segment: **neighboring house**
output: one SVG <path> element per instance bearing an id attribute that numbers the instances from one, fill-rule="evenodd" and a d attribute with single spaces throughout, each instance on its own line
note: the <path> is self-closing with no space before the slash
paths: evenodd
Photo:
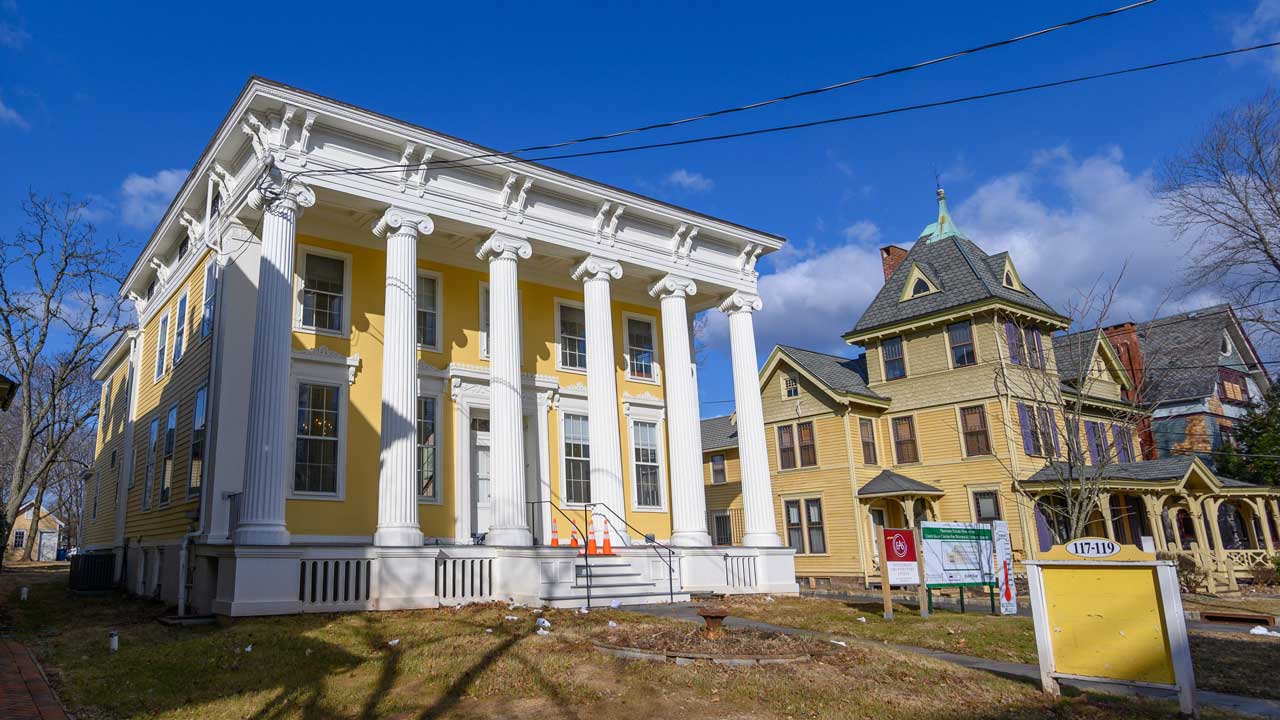
<path id="1" fill-rule="evenodd" d="M 1194 453 L 1213 468 L 1213 452 L 1234 443 L 1234 424 L 1262 402 L 1271 381 L 1246 331 L 1229 305 L 1217 305 L 1137 324 L 1129 323 L 1109 327 L 1106 331 L 1113 342 L 1136 349 L 1124 366 L 1132 378 L 1145 378 L 1142 402 L 1152 409 L 1150 445 L 1154 455 L 1160 457 Z"/>
<path id="2" fill-rule="evenodd" d="M 47 562 L 56 560 L 64 522 L 44 508 L 39 508 L 37 524 L 34 536 L 31 531 L 32 513 L 37 511 L 33 502 L 29 502 L 20 507 L 14 525 L 10 530 L 4 558 L 5 565 L 23 560 L 27 546 L 34 544 L 33 561 Z"/>
<path id="3" fill-rule="evenodd" d="M 988 255 L 953 224 L 940 190 L 938 222 L 927 226 L 910 250 L 890 246 L 881 250 L 885 284 L 844 340 L 867 349 L 856 360 L 779 345 L 759 373 L 778 531 L 796 551 L 796 576 L 814 586 L 879 583 L 879 567 L 873 526 L 910 527 L 922 519 L 968 522 L 1008 521 L 1017 560 L 1031 558 L 1062 534 L 1047 509 L 1057 485 L 1046 478 L 1046 466 L 1075 448 L 1104 470 L 1106 488 L 1092 531 L 1131 542 L 1151 535 L 1158 546 L 1191 547 L 1228 582 L 1229 546 L 1210 552 L 1203 527 L 1165 530 L 1164 525 L 1214 510 L 1227 499 L 1226 482 L 1201 463 L 1144 464 L 1134 437 L 1144 416 L 1130 401 L 1134 386 L 1117 351 L 1103 332 L 1063 334 L 1070 322 L 1023 283 L 1009 254 Z M 715 539 L 734 538 L 738 519 L 732 417 L 704 420 L 704 477 L 710 526 L 724 528 Z M 1267 517 L 1278 509 L 1270 489 L 1236 487 L 1229 492 L 1249 516 Z M 1255 548 L 1271 547 L 1274 532 L 1257 527 Z M 1027 377 L 1055 389 L 1051 399 L 1030 390 Z M 1066 409 L 1079 406 L 1079 423 L 1068 422 Z M 724 457 L 724 481 L 715 467 Z"/>
<path id="4" fill-rule="evenodd" d="M 0 373 L 0 411 L 7 411 L 16 395 L 17 385 L 13 380 Z"/>
<path id="5" fill-rule="evenodd" d="M 717 309 L 729 315 L 739 395 L 752 396 L 757 385 L 752 313 L 761 307 L 754 263 L 785 239 L 531 163 L 457 163 L 492 150 L 350 105 L 254 77 L 217 130 L 127 277 L 121 292 L 135 302 L 139 328 L 114 348 L 95 375 L 103 382 L 103 418 L 85 542 L 123 560 L 123 583 L 131 591 L 227 615 L 415 607 L 495 599 L 554 605 L 650 601 L 697 591 L 794 592 L 793 551 L 782 546 L 769 515 L 770 475 L 763 453 L 745 453 L 743 493 L 757 520 L 733 554 L 711 549 L 701 484 L 696 380 L 688 336 L 692 313 Z M 590 562 L 602 580 L 589 581 L 568 537 L 593 512 L 610 521 L 617 557 Z M 761 411 L 746 404 L 738 420 L 748 434 L 764 436 Z M 400 164 L 394 172 L 342 172 Z"/>

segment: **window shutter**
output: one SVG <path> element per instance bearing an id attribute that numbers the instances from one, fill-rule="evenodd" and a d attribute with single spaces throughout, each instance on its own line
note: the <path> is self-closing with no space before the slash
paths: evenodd
<path id="1" fill-rule="evenodd" d="M 1041 333 L 1039 328 L 1033 328 L 1033 334 L 1035 345 L 1034 351 L 1036 352 L 1039 360 L 1038 368 L 1045 369 L 1045 364 Z"/>
<path id="2" fill-rule="evenodd" d="M 1131 449 L 1127 432 L 1124 428 L 1118 425 L 1112 424 L 1111 430 L 1116 456 L 1117 462 L 1124 463 L 1132 462 Z"/>
<path id="3" fill-rule="evenodd" d="M 1096 440 L 1098 429 L 1095 422 L 1089 421 L 1085 421 L 1085 426 L 1087 442 L 1091 463 L 1096 466 L 1099 462 L 1097 451 Z"/>
<path id="4" fill-rule="evenodd" d="M 1048 412 L 1048 420 L 1051 431 L 1054 457 L 1057 458 L 1061 456 L 1058 430 L 1056 426 L 1056 420 L 1055 413 L 1051 408 Z"/>
<path id="5" fill-rule="evenodd" d="M 1017 407 L 1024 449 L 1027 455 L 1033 455 L 1034 447 L 1032 433 L 1028 417 L 1028 410 L 1026 404 L 1018 403 Z"/>
<path id="6" fill-rule="evenodd" d="M 1019 339 L 1019 335 L 1016 327 L 1012 321 L 1005 321 L 1005 329 L 1008 349 L 1010 362 L 1013 364 L 1021 364 L 1020 353 L 1018 347 Z M 1027 423 L 1023 422 L 1024 428 Z M 1019 405 L 1020 409 L 1024 406 Z"/>

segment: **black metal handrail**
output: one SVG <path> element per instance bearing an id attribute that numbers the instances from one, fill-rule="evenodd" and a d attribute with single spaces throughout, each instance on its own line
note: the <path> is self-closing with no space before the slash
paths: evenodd
<path id="1" fill-rule="evenodd" d="M 645 533 L 629 523 L 626 519 L 606 504 L 602 503 L 585 503 L 584 511 L 588 508 L 593 509 L 597 507 L 603 508 L 618 519 L 624 526 L 642 536 L 645 540 L 646 544 L 654 550 L 656 556 L 668 566 L 668 580 L 669 602 L 674 603 L 674 572 L 672 560 L 674 556 L 673 548 L 657 541 L 651 533 Z M 658 550 L 659 546 L 667 551 L 668 555 L 665 559 Z"/>
<path id="2" fill-rule="evenodd" d="M 563 516 L 578 533 L 582 535 L 584 543 L 587 539 L 586 535 L 582 534 L 582 530 L 564 510 L 547 500 L 536 500 L 532 501 L 525 501 L 530 505 L 540 505 L 545 503 L 553 510 Z M 583 552 L 585 576 L 586 578 L 586 607 L 591 608 L 591 573 L 589 555 Z"/>

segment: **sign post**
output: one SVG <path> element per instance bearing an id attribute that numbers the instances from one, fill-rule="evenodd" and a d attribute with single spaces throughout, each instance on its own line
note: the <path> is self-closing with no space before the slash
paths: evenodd
<path id="1" fill-rule="evenodd" d="M 1016 587 L 1013 575 L 1013 563 L 1011 539 L 1008 523 L 1002 520 L 997 520 L 992 523 L 993 540 L 996 554 L 996 575 L 999 597 L 999 610 L 1001 615 L 1015 615 L 1018 609 L 1016 594 Z"/>
<path id="2" fill-rule="evenodd" d="M 896 529 L 880 528 L 877 537 L 882 565 L 882 589 L 885 618 L 892 619 L 893 615 L 891 596 L 892 585 L 904 586 L 915 585 L 922 589 L 920 563 L 916 531 L 909 529 Z"/>
<path id="3" fill-rule="evenodd" d="M 1081 538 L 1052 548 L 1035 561 L 1026 561 L 1043 691 L 1059 695 L 1059 678 L 1070 678 L 1169 688 L 1177 692 L 1182 713 L 1195 716 L 1198 711 L 1193 670 L 1174 561 L 1157 560 L 1153 554 L 1103 538 Z"/>
<path id="4" fill-rule="evenodd" d="M 881 582 L 884 620 L 893 620 L 893 612 L 888 564 L 888 558 L 886 550 L 885 532 L 884 528 L 879 528 L 876 534 L 876 540 L 881 561 Z"/>
<path id="5" fill-rule="evenodd" d="M 918 526 L 914 531 L 918 575 L 917 584 L 917 598 L 920 617 L 925 620 L 930 616 L 931 612 L 927 587 L 924 581 L 925 575 L 924 553 L 920 550 L 923 546 L 921 539 L 921 530 Z"/>

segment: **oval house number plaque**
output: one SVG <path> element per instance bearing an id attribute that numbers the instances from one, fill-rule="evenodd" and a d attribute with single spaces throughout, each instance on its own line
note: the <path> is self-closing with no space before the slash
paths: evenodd
<path id="1" fill-rule="evenodd" d="M 1090 558 L 1103 558 L 1117 554 L 1121 548 L 1120 544 L 1104 538 L 1085 537 L 1071 541 L 1064 546 L 1068 553 L 1081 557 Z"/>

